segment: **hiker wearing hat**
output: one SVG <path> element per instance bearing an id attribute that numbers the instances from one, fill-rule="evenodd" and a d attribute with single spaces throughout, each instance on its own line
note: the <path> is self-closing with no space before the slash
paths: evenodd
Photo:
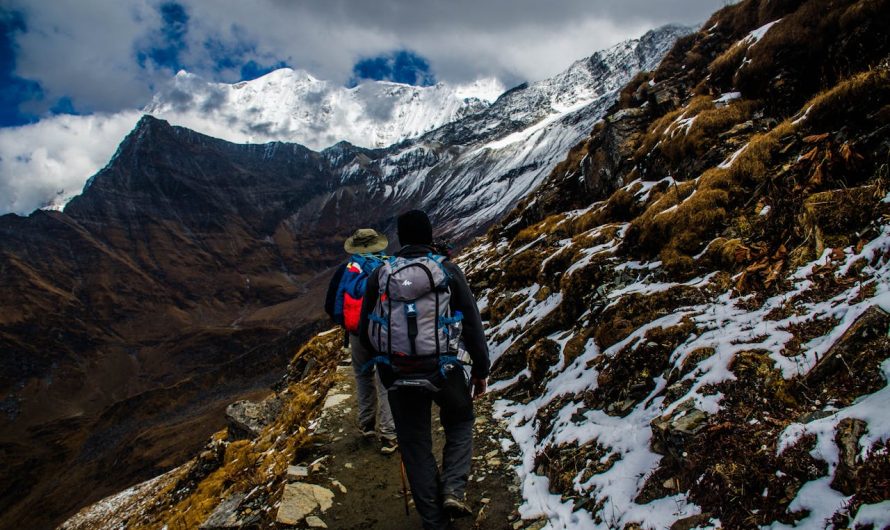
<path id="1" fill-rule="evenodd" d="M 473 398 L 485 393 L 490 365 L 487 346 L 478 307 L 461 269 L 433 247 L 432 227 L 428 216 L 420 210 L 412 210 L 400 216 L 397 221 L 400 250 L 369 277 L 361 311 L 360 338 L 366 349 L 378 353 L 374 360 L 384 383 L 389 389 L 389 399 L 402 456 L 416 507 L 427 530 L 438 530 L 448 527 L 449 519 L 472 514 L 464 496 L 471 465 L 474 416 Z M 434 401 L 438 406 L 446 440 L 443 450 L 441 472 L 432 453 L 431 406 Z M 473 362 L 468 376 L 461 360 L 464 348 Z"/>
<path id="2" fill-rule="evenodd" d="M 356 379 L 359 427 L 363 437 L 370 440 L 379 435 L 382 444 L 381 453 L 392 454 L 397 448 L 393 420 L 385 389 L 375 368 L 370 362 L 373 356 L 362 344 L 358 337 L 360 313 L 366 283 L 370 274 L 387 258 L 382 253 L 388 245 L 387 237 L 368 227 L 355 231 L 344 243 L 344 249 L 350 256 L 346 263 L 339 267 L 330 282 L 326 298 L 325 310 L 335 322 L 344 326 L 351 353 L 352 365 Z"/>

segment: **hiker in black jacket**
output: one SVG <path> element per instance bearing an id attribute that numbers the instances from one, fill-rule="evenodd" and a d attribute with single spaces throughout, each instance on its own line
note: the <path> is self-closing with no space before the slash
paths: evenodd
<path id="1" fill-rule="evenodd" d="M 449 517 L 469 515 L 471 511 L 463 499 L 471 465 L 473 425 L 474 421 L 473 399 L 486 391 L 490 364 L 481 318 L 474 297 L 460 268 L 449 260 L 443 260 L 442 265 L 447 275 L 452 314 L 462 312 L 462 341 L 472 361 L 470 380 L 461 366 L 430 366 L 425 378 L 434 386 L 427 388 L 401 386 L 392 368 L 385 363 L 378 364 L 381 379 L 389 389 L 389 401 L 395 423 L 396 432 L 414 500 L 425 529 L 436 530 L 448 527 Z M 413 258 L 437 254 L 432 245 L 432 227 L 426 213 L 413 209 L 398 218 L 398 238 L 402 247 L 396 257 Z M 382 268 L 369 277 L 361 311 L 360 340 L 369 351 L 378 351 L 369 337 L 369 317 L 381 296 L 379 277 Z M 440 409 L 440 420 L 445 432 L 446 441 L 443 451 L 441 474 L 432 453 L 431 402 L 436 402 Z"/>

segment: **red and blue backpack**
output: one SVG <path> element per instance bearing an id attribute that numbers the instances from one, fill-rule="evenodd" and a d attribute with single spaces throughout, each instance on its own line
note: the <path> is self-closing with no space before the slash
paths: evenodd
<path id="1" fill-rule="evenodd" d="M 383 262 L 386 257 L 378 254 L 356 254 L 351 256 L 345 267 L 342 277 L 339 283 L 335 300 L 334 319 L 343 324 L 350 333 L 357 334 L 359 330 L 359 326 L 362 303 L 369 275 L 375 271 Z"/>

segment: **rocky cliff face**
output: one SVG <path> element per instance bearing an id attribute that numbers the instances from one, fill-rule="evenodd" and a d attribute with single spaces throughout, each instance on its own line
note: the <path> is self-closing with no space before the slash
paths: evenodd
<path id="1" fill-rule="evenodd" d="M 220 410 L 233 399 L 263 388 L 286 354 L 317 322 L 328 270 L 341 259 L 343 237 L 357 226 L 373 225 L 392 234 L 397 213 L 414 206 L 429 209 L 445 237 L 463 241 L 478 233 L 543 179 L 563 151 L 583 137 L 616 96 L 619 81 L 656 62 L 683 29 L 667 27 L 576 64 L 560 78 L 512 90 L 490 108 L 417 139 L 384 149 L 366 149 L 343 142 L 319 153 L 295 144 L 236 145 L 146 116 L 121 145 L 114 157 L 61 212 L 39 211 L 28 217 L 0 216 L 0 299 L 0 389 L 4 393 L 2 522 L 44 526 L 79 505 L 137 479 L 148 477 L 184 458 L 221 420 Z M 64 494 L 73 487 L 91 492 L 85 499 Z"/>

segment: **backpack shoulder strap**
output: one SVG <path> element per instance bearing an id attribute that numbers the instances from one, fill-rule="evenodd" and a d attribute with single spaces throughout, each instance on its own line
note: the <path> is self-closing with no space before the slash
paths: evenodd
<path id="1" fill-rule="evenodd" d="M 444 263 L 448 258 L 447 256 L 435 254 L 431 252 L 426 255 L 426 257 L 438 266 L 442 273 L 445 279 L 446 286 L 451 279 L 451 275 L 445 267 Z"/>

